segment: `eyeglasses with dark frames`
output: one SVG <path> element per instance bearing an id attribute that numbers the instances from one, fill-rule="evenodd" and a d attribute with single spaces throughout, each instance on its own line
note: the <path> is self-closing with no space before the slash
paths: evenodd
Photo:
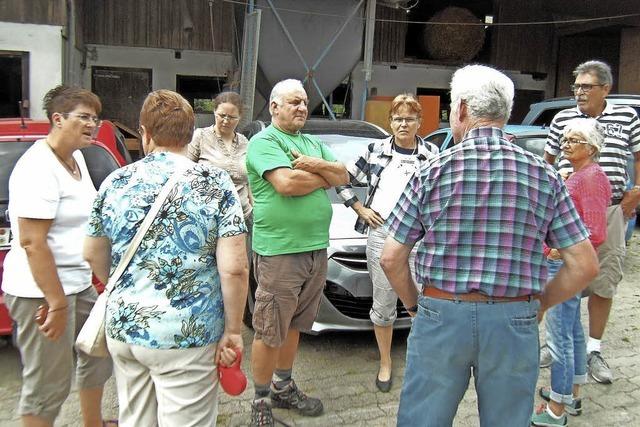
<path id="1" fill-rule="evenodd" d="M 572 84 L 570 87 L 573 92 L 576 93 L 580 90 L 581 90 L 585 93 L 589 93 L 594 87 L 599 86 L 606 86 L 603 84 Z"/>

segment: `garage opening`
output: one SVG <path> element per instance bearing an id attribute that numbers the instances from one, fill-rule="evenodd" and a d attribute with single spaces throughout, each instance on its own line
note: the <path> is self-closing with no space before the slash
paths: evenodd
<path id="1" fill-rule="evenodd" d="M 0 84 L 0 117 L 6 118 L 11 117 L 20 117 L 20 103 L 22 100 L 28 100 L 28 52 L 8 51 L 0 51 L 0 80 L 3 84 Z M 29 116 L 27 101 L 23 102 L 23 116 Z"/>

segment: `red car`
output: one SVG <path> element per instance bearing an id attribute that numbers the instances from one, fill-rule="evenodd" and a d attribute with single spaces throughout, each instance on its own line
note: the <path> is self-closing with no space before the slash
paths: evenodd
<path id="1" fill-rule="evenodd" d="M 10 336 L 12 332 L 12 321 L 5 306 L 1 287 L 4 259 L 10 247 L 11 235 L 8 211 L 7 213 L 9 199 L 8 188 L 9 178 L 15 164 L 25 151 L 37 140 L 44 138 L 48 133 L 50 126 L 49 122 L 45 120 L 17 119 L 0 119 L 0 336 Z M 98 188 L 102 181 L 114 170 L 131 162 L 131 157 L 125 146 L 124 139 L 115 126 L 110 121 L 104 120 L 101 125 L 91 146 L 82 149 L 83 154 L 94 186 Z M 94 283 L 101 292 L 103 286 L 94 277 Z"/>

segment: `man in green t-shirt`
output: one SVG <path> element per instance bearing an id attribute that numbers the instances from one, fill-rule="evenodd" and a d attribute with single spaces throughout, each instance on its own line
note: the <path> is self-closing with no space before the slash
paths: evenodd
<path id="1" fill-rule="evenodd" d="M 292 367 L 297 351 L 300 330 L 310 330 L 317 313 L 326 278 L 329 229 L 332 213 L 331 204 L 325 190 L 348 182 L 348 174 L 345 168 L 318 138 L 300 133 L 308 114 L 308 97 L 300 81 L 289 79 L 277 83 L 271 92 L 269 109 L 272 117 L 272 124 L 252 138 L 248 147 L 246 162 L 249 182 L 254 201 L 253 214 L 253 267 L 258 286 L 256 291 L 253 324 L 255 332 L 252 348 L 252 369 L 255 391 L 250 426 L 273 426 L 271 406 L 294 409 L 304 415 L 315 416 L 322 413 L 323 405 L 319 399 L 306 396 L 291 379 Z"/>

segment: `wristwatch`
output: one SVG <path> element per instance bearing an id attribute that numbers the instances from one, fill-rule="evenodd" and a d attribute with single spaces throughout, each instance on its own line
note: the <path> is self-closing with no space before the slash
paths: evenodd
<path id="1" fill-rule="evenodd" d="M 417 313 L 418 309 L 418 305 L 414 305 L 414 306 L 407 308 L 406 307 L 406 311 L 413 314 Z"/>
<path id="2" fill-rule="evenodd" d="M 634 185 L 634 186 L 629 189 L 631 190 L 640 190 L 640 185 Z"/>

